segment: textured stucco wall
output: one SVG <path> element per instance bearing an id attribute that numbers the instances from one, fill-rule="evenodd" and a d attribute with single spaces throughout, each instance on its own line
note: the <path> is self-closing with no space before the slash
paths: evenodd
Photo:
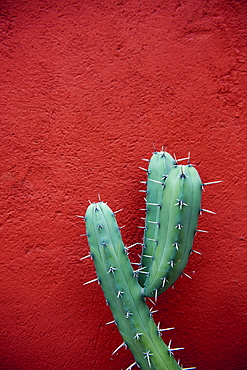
<path id="1" fill-rule="evenodd" d="M 133 360 L 131 354 L 123 349 L 111 357 L 111 352 L 122 342 L 116 327 L 103 325 L 113 318 L 98 285 L 82 285 L 95 276 L 92 261 L 78 259 L 88 253 L 87 240 L 79 236 L 85 232 L 83 221 L 74 215 L 84 215 L 89 200 L 97 202 L 98 192 L 113 210 L 124 208 L 118 215 L 118 223 L 128 225 L 121 231 L 126 245 L 141 240 L 140 223 L 144 204 L 140 181 L 146 176 L 137 166 L 143 166 L 141 159 L 151 157 L 154 143 L 158 150 L 163 146 L 179 158 L 191 153 L 192 163 L 196 164 L 203 181 L 225 180 L 222 184 L 208 186 L 203 196 L 203 207 L 216 211 L 217 215 L 204 214 L 200 219 L 199 227 L 211 233 L 196 235 L 195 246 L 203 255 L 193 255 L 186 270 L 194 279 L 182 278 L 158 300 L 156 318 L 162 327 L 174 325 L 177 329 L 164 335 L 164 340 L 186 348 L 179 353 L 183 364 L 202 370 L 238 370 L 246 368 L 246 174 L 246 89 L 247 85 L 246 54 L 246 34 L 247 6 L 245 1 L 149 0 L 90 1 L 68 0 L 1 0 L 1 7 L 1 158 L 0 162 L 1 210 L 0 278 L 1 288 L 0 319 L 0 368 L 4 370 L 31 370 L 125 369 Z M 131 252 L 133 260 L 139 252 L 137 248 Z"/>

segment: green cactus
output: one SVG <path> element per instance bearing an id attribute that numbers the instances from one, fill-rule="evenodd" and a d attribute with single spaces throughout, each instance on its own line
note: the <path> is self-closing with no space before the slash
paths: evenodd
<path id="1" fill-rule="evenodd" d="M 136 363 L 143 369 L 164 369 L 170 370 L 181 369 L 172 355 L 172 350 L 166 346 L 161 337 L 161 330 L 157 327 L 147 306 L 144 299 L 142 289 L 137 280 L 136 274 L 133 269 L 128 258 L 114 214 L 108 206 L 102 202 L 91 204 L 87 210 L 85 219 L 88 240 L 90 247 L 90 253 L 94 261 L 99 283 L 100 283 L 107 301 L 113 313 L 114 319 L 126 345 L 134 355 Z"/>
<path id="2" fill-rule="evenodd" d="M 191 252 L 194 236 L 197 229 L 197 224 L 201 206 L 202 182 L 196 169 L 190 165 L 178 165 L 171 169 L 166 181 L 162 199 L 158 206 L 153 206 L 150 208 L 159 208 L 159 215 L 154 236 L 150 238 L 153 244 L 153 249 L 152 258 L 149 258 L 150 264 L 147 277 L 145 282 L 144 291 L 144 296 L 154 296 L 161 293 L 173 284 L 181 274 L 186 266 Z M 144 251 L 146 256 L 146 249 L 144 245 Z M 147 206 L 147 210 L 151 206 Z"/>
<path id="3" fill-rule="evenodd" d="M 140 266 L 134 272 L 128 257 L 128 248 L 125 248 L 115 216 L 111 209 L 103 202 L 94 203 L 90 204 L 86 212 L 86 233 L 90 247 L 90 254 L 82 259 L 92 256 L 98 277 L 84 284 L 95 281 L 99 282 L 113 314 L 114 320 L 122 336 L 124 343 L 118 347 L 126 345 L 134 355 L 135 361 L 127 370 L 137 365 L 143 369 L 169 370 L 182 369 L 172 356 L 174 351 L 182 348 L 171 349 L 170 342 L 167 347 L 161 337 L 162 331 L 170 329 L 161 329 L 155 323 L 152 317 L 152 312 L 146 304 L 146 297 L 156 297 L 173 284 L 182 273 L 188 261 L 197 227 L 198 218 L 201 211 L 201 199 L 203 186 L 221 181 L 202 184 L 199 174 L 192 165 L 179 165 L 168 152 L 155 152 L 149 162 L 146 195 L 146 213 L 143 242 L 143 248 Z M 196 369 L 194 367 L 183 369 L 183 370 Z"/>
<path id="4" fill-rule="evenodd" d="M 146 218 L 144 232 L 144 241 L 143 241 L 145 248 L 143 249 L 141 265 L 145 268 L 144 272 L 148 272 L 152 263 L 152 257 L 154 253 L 156 246 L 154 242 L 158 237 L 158 230 L 161 207 L 160 207 L 163 196 L 165 186 L 165 182 L 168 175 L 171 169 L 176 163 L 173 157 L 167 152 L 162 151 L 160 152 L 154 152 L 150 160 L 147 172 L 148 174 L 147 179 L 146 212 Z M 144 274 L 139 274 L 139 282 L 143 287 L 145 283 L 146 275 Z"/>

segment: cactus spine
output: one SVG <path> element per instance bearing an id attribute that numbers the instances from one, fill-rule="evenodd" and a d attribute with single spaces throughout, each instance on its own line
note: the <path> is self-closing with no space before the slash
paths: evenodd
<path id="1" fill-rule="evenodd" d="M 91 203 L 86 212 L 85 220 L 86 224 L 86 233 L 90 249 L 90 255 L 93 259 L 98 277 L 90 282 L 98 280 L 113 314 L 115 322 L 123 338 L 124 343 L 132 352 L 136 361 L 128 369 L 137 364 L 141 369 L 168 370 L 182 369 L 173 357 L 173 351 L 181 348 L 172 349 L 164 343 L 161 337 L 162 328 L 157 327 L 152 317 L 152 313 L 146 304 L 146 297 L 157 296 L 173 284 L 182 273 L 188 261 L 192 248 L 193 241 L 201 208 L 201 198 L 203 185 L 214 183 L 202 184 L 199 174 L 192 165 L 179 165 L 169 153 L 162 151 L 153 153 L 147 172 L 146 213 L 143 242 L 143 248 L 140 266 L 136 271 L 133 270 L 116 221 L 115 215 L 105 202 Z M 185 369 L 196 369 L 193 367 Z"/>

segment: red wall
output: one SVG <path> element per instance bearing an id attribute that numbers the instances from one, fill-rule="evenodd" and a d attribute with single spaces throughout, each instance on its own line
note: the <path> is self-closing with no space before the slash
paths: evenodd
<path id="1" fill-rule="evenodd" d="M 245 1 L 149 0 L 106 0 L 102 1 L 78 0 L 2 0 L 1 83 L 1 241 L 0 368 L 6 370 L 31 370 L 125 369 L 133 360 L 131 353 L 123 349 L 113 356 L 112 352 L 122 341 L 115 326 L 104 326 L 112 317 L 109 307 L 105 306 L 103 295 L 98 284 L 82 285 L 95 276 L 92 260 L 79 261 L 88 252 L 87 240 L 79 235 L 85 233 L 85 224 L 76 215 L 84 215 L 89 201 L 98 201 L 98 192 L 113 210 L 123 208 L 117 219 L 120 225 L 128 225 L 121 231 L 126 245 L 142 240 L 142 232 L 139 228 L 144 203 L 141 182 L 146 176 L 137 166 L 146 166 L 140 159 L 150 157 L 154 146 L 159 150 L 163 147 L 179 158 L 187 156 L 188 150 L 204 182 L 224 180 L 221 184 L 207 186 L 202 206 L 218 213 L 214 215 L 204 214 L 198 225 L 211 233 L 197 235 L 194 248 L 203 254 L 192 256 L 186 271 L 193 279 L 182 278 L 158 300 L 155 319 L 162 327 L 173 326 L 177 329 L 162 336 L 167 343 L 172 338 L 174 346 L 185 347 L 179 354 L 185 367 L 194 366 L 201 370 L 237 370 L 246 368 L 246 235 L 246 160 L 246 36 L 247 6 Z M 136 249 L 130 254 L 133 261 L 140 251 Z"/>

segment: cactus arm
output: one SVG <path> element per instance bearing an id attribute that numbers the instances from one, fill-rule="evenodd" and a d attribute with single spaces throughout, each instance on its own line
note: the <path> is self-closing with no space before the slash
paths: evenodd
<path id="1" fill-rule="evenodd" d="M 198 173 L 194 167 L 190 166 L 186 166 L 184 169 L 184 173 L 188 176 L 185 180 L 183 184 L 182 197 L 184 198 L 184 202 L 189 205 L 182 208 L 181 213 L 181 223 L 183 227 L 179 236 L 179 239 L 181 244 L 178 248 L 177 252 L 175 255 L 174 265 L 173 269 L 169 273 L 167 279 L 168 281 L 165 290 L 173 284 L 181 274 L 187 265 L 190 253 L 191 253 L 195 234 L 197 229 L 198 218 L 200 213 L 201 205 L 202 187 L 202 183 Z"/>
<path id="2" fill-rule="evenodd" d="M 114 214 L 108 206 L 102 202 L 91 204 L 88 208 L 85 217 L 88 241 L 90 246 L 90 252 L 95 264 L 96 272 L 107 301 L 112 311 L 116 323 L 125 343 L 132 352 L 138 365 L 144 370 L 152 369 L 161 370 L 172 370 L 181 369 L 171 354 L 170 349 L 166 346 L 161 337 L 159 331 L 145 302 L 142 289 L 135 276 L 127 255 Z"/>
<path id="3" fill-rule="evenodd" d="M 145 296 L 151 296 L 161 293 L 174 283 L 180 275 L 187 264 L 189 255 L 191 251 L 199 214 L 201 201 L 202 183 L 200 178 L 195 168 L 189 165 L 185 166 L 180 165 L 171 170 L 166 181 L 166 185 L 163 194 L 159 222 L 158 236 L 148 276 L 145 283 L 144 292 Z"/>
<path id="4" fill-rule="evenodd" d="M 146 207 L 146 216 L 144 234 L 144 247 L 142 255 L 141 265 L 145 268 L 144 271 L 148 272 L 152 263 L 152 257 L 154 253 L 156 246 L 156 241 L 158 238 L 158 234 L 159 220 L 161 208 L 160 209 L 161 202 L 163 195 L 165 184 L 166 179 L 171 169 L 175 164 L 175 160 L 169 153 L 162 151 L 158 152 L 154 152 L 150 160 L 148 168 L 147 186 Z M 139 274 L 139 282 L 143 287 L 146 279 L 146 274 Z"/>

